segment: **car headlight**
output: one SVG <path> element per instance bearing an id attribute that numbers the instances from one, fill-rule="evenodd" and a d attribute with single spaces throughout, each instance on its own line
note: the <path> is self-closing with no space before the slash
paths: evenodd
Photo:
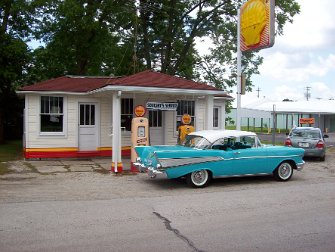
<path id="1" fill-rule="evenodd" d="M 162 168 L 161 164 L 157 164 L 156 167 L 157 169 L 161 169 Z"/>

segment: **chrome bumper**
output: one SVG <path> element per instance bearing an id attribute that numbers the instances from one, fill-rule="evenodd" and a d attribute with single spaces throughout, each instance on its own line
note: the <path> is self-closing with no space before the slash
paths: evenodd
<path id="1" fill-rule="evenodd" d="M 146 171 L 146 168 L 144 164 L 137 162 L 133 163 L 133 164 L 139 171 L 140 172 L 142 173 Z"/>
<path id="2" fill-rule="evenodd" d="M 159 175 L 166 175 L 166 173 L 165 172 L 161 170 L 157 170 L 157 168 L 151 167 L 147 167 L 139 161 L 132 164 L 140 171 L 138 172 L 147 172 L 148 175 L 152 178 L 156 178 L 158 174 Z"/>
<path id="3" fill-rule="evenodd" d="M 305 162 L 304 161 L 301 163 L 297 163 L 296 166 L 298 168 L 295 168 L 299 171 L 301 171 L 303 169 Z"/>
<path id="4" fill-rule="evenodd" d="M 164 175 L 165 177 L 166 173 L 164 171 L 160 171 L 156 169 L 152 168 L 154 167 L 149 167 L 147 170 L 148 175 L 152 178 L 156 178 L 158 174 L 159 175 Z"/>

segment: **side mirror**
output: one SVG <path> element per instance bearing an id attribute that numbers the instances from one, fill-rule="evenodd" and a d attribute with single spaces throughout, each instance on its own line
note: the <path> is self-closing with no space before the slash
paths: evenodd
<path id="1" fill-rule="evenodd" d="M 288 134 L 290 133 L 286 132 L 286 136 L 290 135 Z"/>
<path id="2" fill-rule="evenodd" d="M 330 137 L 326 134 L 322 137 L 324 138 L 328 138 Z"/>

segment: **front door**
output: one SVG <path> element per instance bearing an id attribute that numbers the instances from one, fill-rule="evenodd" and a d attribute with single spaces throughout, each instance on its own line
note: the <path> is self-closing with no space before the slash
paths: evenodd
<path id="1" fill-rule="evenodd" d="M 159 110 L 149 110 L 149 125 L 150 133 L 149 131 L 150 137 L 150 145 L 162 145 L 164 144 L 164 140 L 163 121 L 163 111 Z"/>
<path id="2" fill-rule="evenodd" d="M 79 106 L 79 150 L 82 151 L 96 151 L 97 149 L 97 145 L 98 139 L 97 135 L 96 104 L 92 103 L 80 103 Z"/>

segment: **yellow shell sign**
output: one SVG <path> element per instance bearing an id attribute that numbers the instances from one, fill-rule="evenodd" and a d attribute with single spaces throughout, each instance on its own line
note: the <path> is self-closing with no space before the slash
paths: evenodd
<path id="1" fill-rule="evenodd" d="M 141 105 L 139 105 L 135 107 L 134 112 L 137 117 L 143 117 L 145 115 L 146 111 L 145 107 Z"/>
<path id="2" fill-rule="evenodd" d="M 262 48 L 271 47 L 274 43 L 274 0 L 250 0 L 242 6 L 240 16 L 240 27 L 241 35 L 240 39 L 241 45 L 241 51 L 258 50 Z"/>
<path id="3" fill-rule="evenodd" d="M 182 117 L 182 122 L 185 126 L 186 125 L 190 124 L 192 119 L 190 115 L 188 114 L 184 114 Z"/>

